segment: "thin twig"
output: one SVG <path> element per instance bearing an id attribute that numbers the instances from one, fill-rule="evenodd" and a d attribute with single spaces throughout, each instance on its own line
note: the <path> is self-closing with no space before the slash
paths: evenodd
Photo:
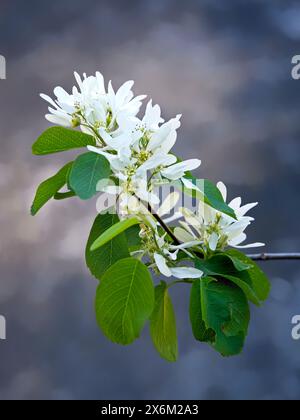
<path id="1" fill-rule="evenodd" d="M 175 245 L 180 245 L 180 243 L 179 241 L 174 234 L 165 223 L 159 216 L 158 214 L 154 213 L 151 211 L 153 216 L 172 239 L 173 240 Z"/>
<path id="2" fill-rule="evenodd" d="M 261 261 L 280 260 L 300 260 L 300 253 L 261 253 L 263 254 L 258 254 L 248 255 L 248 257 L 255 261 Z"/>

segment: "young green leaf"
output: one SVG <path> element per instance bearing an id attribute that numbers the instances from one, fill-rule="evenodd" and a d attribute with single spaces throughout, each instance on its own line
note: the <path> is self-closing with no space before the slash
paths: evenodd
<path id="1" fill-rule="evenodd" d="M 237 259 L 243 263 L 251 266 L 251 268 L 245 273 L 251 280 L 253 288 L 260 301 L 264 302 L 268 297 L 271 289 L 271 285 L 269 280 L 265 274 L 256 263 L 244 254 L 237 250 L 231 249 L 225 253 L 230 256 Z"/>
<path id="2" fill-rule="evenodd" d="M 175 314 L 173 306 L 166 283 L 163 282 L 155 288 L 155 306 L 151 317 L 150 328 L 151 337 L 155 347 L 161 356 L 168 361 L 175 362 L 178 357 L 178 345 Z"/>
<path id="3" fill-rule="evenodd" d="M 78 148 L 83 148 L 89 145 L 95 146 L 95 139 L 91 136 L 82 132 L 61 127 L 51 127 L 44 132 L 37 140 L 32 147 L 32 153 L 35 155 L 44 155 L 56 153 Z"/>
<path id="4" fill-rule="evenodd" d="M 146 266 L 141 262 L 133 258 L 128 258 L 119 261 L 112 266 L 103 276 L 97 291 L 95 305 L 97 322 L 105 335 L 113 342 L 124 345 L 130 344 L 139 337 L 142 330 L 146 322 L 150 317 L 153 311 L 154 305 L 154 286 L 149 272 Z"/>
<path id="5" fill-rule="evenodd" d="M 110 164 L 104 156 L 97 154 L 93 152 L 88 152 L 81 155 L 75 160 L 72 169 L 70 173 L 69 181 L 71 188 L 82 200 L 86 200 L 92 198 L 97 192 L 97 185 L 100 180 L 109 178 L 111 170 L 110 169 Z"/>
<path id="6" fill-rule="evenodd" d="M 235 258 L 226 254 L 226 253 L 215 255 L 209 259 L 203 260 L 198 259 L 196 262 L 196 267 L 204 272 L 205 276 L 210 276 L 224 278 L 230 281 L 240 287 L 250 301 L 256 305 L 260 307 L 261 302 L 260 298 L 254 283 L 249 275 L 249 270 L 250 264 L 246 264 L 241 261 L 242 264 L 238 264 Z M 237 265 L 240 270 L 235 269 Z"/>
<path id="7" fill-rule="evenodd" d="M 58 191 L 66 184 L 67 180 L 68 174 L 74 162 L 71 162 L 66 165 L 52 177 L 48 179 L 41 183 L 37 190 L 31 209 L 31 213 L 34 217 L 37 213 L 49 200 L 53 198 Z"/>
<path id="8" fill-rule="evenodd" d="M 105 245 L 105 244 L 109 242 L 115 237 L 126 231 L 128 229 L 135 225 L 140 224 L 140 221 L 136 218 L 130 218 L 132 219 L 127 219 L 119 222 L 109 228 L 94 241 L 91 247 L 91 251 L 94 251 Z"/>
<path id="9" fill-rule="evenodd" d="M 139 236 L 141 228 L 137 225 L 135 225 L 127 229 L 126 232 L 125 232 L 128 244 L 129 250 L 132 252 L 141 249 L 141 247 L 142 241 L 140 236 Z"/>
<path id="10" fill-rule="evenodd" d="M 236 286 L 224 281 L 217 281 L 211 277 L 206 277 L 195 281 L 199 283 L 197 287 L 192 288 L 192 294 L 199 293 L 198 296 L 193 296 L 191 300 L 194 306 L 197 301 L 199 306 L 197 311 L 191 313 L 196 314 L 192 321 L 192 325 L 197 322 L 196 315 L 199 317 L 201 315 L 203 324 L 200 322 L 200 338 L 205 336 L 205 334 L 210 334 L 208 341 L 212 341 L 212 345 L 222 356 L 231 356 L 239 354 L 242 351 L 245 339 L 247 335 L 250 316 L 249 308 L 247 300 L 241 289 Z M 198 330 L 194 338 L 198 337 Z"/>
<path id="11" fill-rule="evenodd" d="M 206 342 L 212 344 L 215 340 L 215 332 L 211 329 L 206 327 L 206 325 L 203 319 L 202 309 L 202 305 L 201 297 L 202 299 L 201 290 L 201 279 L 197 279 L 199 280 L 194 281 L 191 289 L 190 304 L 189 310 L 190 318 L 193 334 L 196 340 L 202 342 Z"/>
<path id="12" fill-rule="evenodd" d="M 65 199 L 76 197 L 76 196 L 75 192 L 71 191 L 67 191 L 65 192 L 57 192 L 54 196 L 53 198 L 58 201 L 64 200 Z"/>
<path id="13" fill-rule="evenodd" d="M 90 249 L 95 240 L 103 233 L 112 226 L 119 222 L 119 217 L 115 214 L 99 214 L 96 218 L 92 227 L 86 247 L 86 263 L 92 274 L 94 276 L 99 280 L 101 280 L 103 274 L 114 264 L 119 260 L 130 256 L 125 234 L 124 233 L 117 236 L 96 251 L 92 252 Z"/>

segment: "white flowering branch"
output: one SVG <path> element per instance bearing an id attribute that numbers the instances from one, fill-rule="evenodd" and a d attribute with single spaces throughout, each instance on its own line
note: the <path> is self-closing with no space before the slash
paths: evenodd
<path id="1" fill-rule="evenodd" d="M 169 361 L 176 361 L 178 353 L 175 314 L 168 290 L 171 286 L 183 283 L 191 286 L 190 317 L 193 333 L 198 341 L 210 343 L 223 357 L 241 353 L 247 333 L 250 314 L 248 301 L 259 306 L 268 298 L 270 287 L 268 279 L 254 261 L 283 260 L 300 260 L 300 253 L 262 254 L 246 255 L 239 250 L 264 246 L 261 242 L 247 243 L 246 229 L 255 219 L 247 214 L 259 203 L 242 204 L 240 196 L 228 202 L 226 186 L 221 182 L 216 185 L 207 179 L 197 180 L 191 173 L 201 165 L 199 158 L 182 161 L 171 152 L 177 140 L 177 131 L 181 125 L 181 114 L 166 123 L 161 116 L 161 108 L 149 101 L 144 116 L 138 117 L 144 96 L 135 97 L 132 91 L 133 81 L 127 82 L 116 92 L 110 82 L 107 88 L 102 75 L 98 71 L 95 76 L 81 77 L 75 72 L 77 84 L 70 94 L 60 87 L 54 89 L 55 99 L 41 95 L 50 105 L 46 118 L 57 126 L 45 131 L 33 145 L 33 155 L 45 155 L 78 148 L 88 149 L 39 186 L 31 210 L 33 216 L 51 199 L 62 200 L 75 196 L 86 201 L 101 192 L 107 195 L 97 202 L 99 214 L 95 219 L 86 248 L 86 263 L 92 274 L 100 281 L 96 297 L 96 318 L 105 335 L 117 344 L 131 344 L 140 334 L 145 324 L 149 319 L 152 340 L 160 355 Z M 150 271 L 163 277 L 164 281 L 154 287 Z"/>

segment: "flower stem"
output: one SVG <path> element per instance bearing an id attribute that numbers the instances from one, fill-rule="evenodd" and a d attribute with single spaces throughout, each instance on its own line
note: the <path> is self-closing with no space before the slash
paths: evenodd
<path id="1" fill-rule="evenodd" d="M 180 243 L 179 241 L 171 230 L 166 224 L 159 216 L 159 215 L 155 213 L 150 204 L 148 204 L 148 209 L 153 216 L 161 226 L 172 239 L 173 240 L 175 245 L 180 245 Z"/>

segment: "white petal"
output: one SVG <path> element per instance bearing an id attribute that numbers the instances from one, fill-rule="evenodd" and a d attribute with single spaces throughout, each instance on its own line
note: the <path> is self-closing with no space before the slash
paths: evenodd
<path id="1" fill-rule="evenodd" d="M 99 154 L 103 156 L 111 163 L 114 161 L 118 160 L 117 156 L 106 152 L 101 149 L 94 146 L 88 145 L 87 148 L 90 151 Z"/>
<path id="2" fill-rule="evenodd" d="M 107 192 L 105 193 L 112 195 L 117 195 L 121 193 L 123 191 L 121 187 L 117 186 L 106 186 L 100 189 L 102 190 L 100 190 L 97 186 L 97 191 Z"/>
<path id="3" fill-rule="evenodd" d="M 182 162 L 178 163 L 163 170 L 161 172 L 163 176 L 171 180 L 176 180 L 183 177 L 186 172 L 189 171 L 195 170 L 197 168 L 201 165 L 201 161 L 198 159 L 192 159 Z"/>
<path id="4" fill-rule="evenodd" d="M 217 247 L 219 239 L 219 237 L 217 233 L 213 232 L 210 237 L 209 244 L 209 248 L 213 251 L 215 251 Z"/>
<path id="5" fill-rule="evenodd" d="M 179 222 L 182 227 L 189 233 L 190 233 L 191 237 L 195 238 L 196 237 L 193 231 L 189 225 L 189 224 L 184 221 L 181 221 Z"/>
<path id="6" fill-rule="evenodd" d="M 136 193 L 137 197 L 146 202 L 154 206 L 159 204 L 160 201 L 158 196 L 157 196 L 153 193 L 149 192 L 142 184 L 141 187 L 137 189 Z"/>
<path id="7" fill-rule="evenodd" d="M 116 105 L 119 107 L 121 107 L 127 99 L 130 94 L 132 94 L 131 90 L 134 84 L 134 81 L 128 81 L 124 83 L 117 92 L 116 95 Z M 131 100 L 132 98 L 133 94 L 130 98 Z"/>
<path id="8" fill-rule="evenodd" d="M 171 244 L 170 249 L 178 250 L 187 249 L 198 245 L 204 242 L 202 241 L 197 241 L 193 240 L 195 241 L 186 242 L 180 245 L 172 246 Z"/>
<path id="9" fill-rule="evenodd" d="M 181 123 L 180 122 L 180 117 L 182 116 L 178 116 L 171 120 L 160 127 L 159 130 L 154 133 L 151 138 L 148 148 L 149 150 L 153 150 L 159 148 L 166 153 L 170 153 L 169 152 L 176 142 L 177 136 L 176 130 L 180 127 Z"/>
<path id="10" fill-rule="evenodd" d="M 241 249 L 252 248 L 260 247 L 264 247 L 265 245 L 266 244 L 262 243 L 257 242 L 259 243 L 254 243 L 242 246 L 237 246 L 236 244 L 235 248 Z M 231 245 L 230 242 L 229 244 Z"/>
<path id="11" fill-rule="evenodd" d="M 201 192 L 203 192 L 196 186 L 198 185 L 196 185 L 188 179 L 183 177 L 182 176 L 181 180 L 186 188 L 190 190 L 195 190 Z"/>
<path id="12" fill-rule="evenodd" d="M 160 166 L 162 165 L 166 166 L 176 162 L 176 157 L 172 155 L 163 155 L 157 154 L 153 156 L 142 165 L 140 167 L 137 171 L 137 174 L 148 171 L 149 170 L 155 169 Z"/>
<path id="13" fill-rule="evenodd" d="M 241 220 L 232 224 L 223 230 L 226 235 L 227 235 L 229 240 L 233 239 L 234 237 L 238 236 L 249 226 L 250 222 L 247 220 Z"/>
<path id="14" fill-rule="evenodd" d="M 187 223 L 191 226 L 195 228 L 200 228 L 202 224 L 202 220 L 200 220 L 200 218 L 190 210 L 186 208 L 183 208 L 179 211 L 181 211 Z"/>
<path id="15" fill-rule="evenodd" d="M 161 123 L 165 121 L 161 118 L 161 109 L 159 105 L 152 106 L 152 100 L 150 100 L 147 105 L 145 115 L 143 119 L 143 123 L 147 126 L 147 130 L 158 130 L 160 122 Z"/>
<path id="16" fill-rule="evenodd" d="M 157 212 L 160 217 L 170 214 L 170 212 L 174 209 L 178 202 L 180 198 L 180 194 L 177 192 L 172 192 L 174 193 L 170 193 L 164 201 L 160 208 L 158 210 L 158 212 Z"/>
<path id="17" fill-rule="evenodd" d="M 217 187 L 221 193 L 224 201 L 227 202 L 227 189 L 226 185 L 222 182 L 219 182 L 217 185 Z"/>
<path id="18" fill-rule="evenodd" d="M 178 220 L 179 219 L 183 217 L 181 213 L 180 212 L 176 212 L 174 215 L 168 218 L 164 219 L 164 222 L 167 224 L 169 224 L 173 222 Z"/>
<path id="19" fill-rule="evenodd" d="M 167 265 L 166 260 L 162 255 L 155 253 L 154 256 L 155 261 L 158 269 L 163 275 L 167 277 L 171 277 L 172 273 L 170 269 Z"/>
<path id="20" fill-rule="evenodd" d="M 59 108 L 57 104 L 56 104 L 52 98 L 47 95 L 43 94 L 40 94 L 40 96 L 41 98 L 49 103 L 57 109 Z"/>
<path id="21" fill-rule="evenodd" d="M 247 235 L 245 233 L 241 233 L 241 234 L 229 241 L 230 246 L 234 246 L 239 245 L 244 242 L 247 238 Z"/>
<path id="22" fill-rule="evenodd" d="M 100 135 L 108 146 L 117 151 L 121 149 L 122 148 L 129 148 L 130 144 L 131 144 L 132 140 L 129 134 L 125 133 L 122 134 L 114 138 L 109 134 L 107 133 L 105 129 L 101 128 L 99 131 Z"/>
<path id="23" fill-rule="evenodd" d="M 72 127 L 72 125 L 71 121 L 67 118 L 61 117 L 54 115 L 50 114 L 46 114 L 45 118 L 50 122 L 54 124 L 63 126 L 64 127 Z"/>
<path id="24" fill-rule="evenodd" d="M 61 87 L 57 87 L 54 89 L 54 93 L 55 95 L 59 101 L 60 102 L 68 104 L 69 104 L 71 100 L 72 103 L 72 95 L 68 94 L 65 89 L 64 89 Z"/>
<path id="25" fill-rule="evenodd" d="M 242 202 L 241 197 L 238 197 L 234 199 L 229 203 L 229 207 L 231 207 L 236 213 L 239 208 L 240 210 L 241 204 Z"/>
<path id="26" fill-rule="evenodd" d="M 179 267 L 175 268 L 172 268 L 170 269 L 171 273 L 175 278 L 182 279 L 189 279 L 200 278 L 203 276 L 203 272 L 199 270 L 192 267 Z"/>
<path id="27" fill-rule="evenodd" d="M 105 87 L 104 78 L 102 74 L 98 71 L 97 73 L 96 71 L 96 77 L 98 85 L 100 95 L 101 94 L 105 94 Z"/>
<path id="28" fill-rule="evenodd" d="M 77 72 L 74 72 L 74 76 L 77 83 L 80 89 L 81 92 L 82 90 L 83 85 L 81 77 Z"/>
<path id="29" fill-rule="evenodd" d="M 179 241 L 186 242 L 191 242 L 195 239 L 194 236 L 193 236 L 185 230 L 182 228 L 178 227 L 174 229 L 174 234 Z"/>
<path id="30" fill-rule="evenodd" d="M 252 203 L 245 205 L 241 207 L 236 212 L 237 217 L 241 217 L 243 216 L 249 211 L 258 205 L 257 201 L 256 203 Z"/>

